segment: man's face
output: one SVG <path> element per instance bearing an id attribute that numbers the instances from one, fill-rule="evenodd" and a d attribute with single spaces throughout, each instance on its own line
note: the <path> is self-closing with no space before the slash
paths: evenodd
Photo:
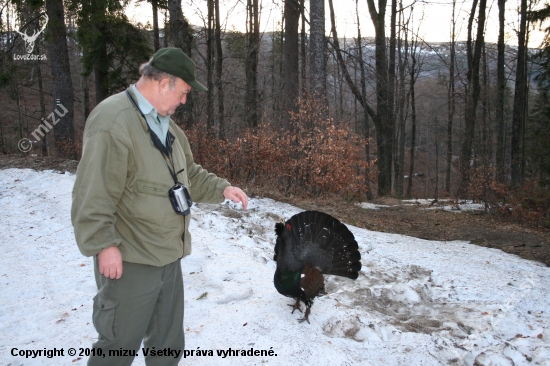
<path id="1" fill-rule="evenodd" d="M 157 111 L 161 116 L 172 115 L 174 114 L 176 109 L 180 104 L 186 104 L 187 94 L 191 91 L 192 87 L 180 78 L 176 78 L 175 88 L 171 91 L 169 84 L 169 79 L 162 79 L 159 85 L 161 97 L 160 98 L 160 108 L 157 109 Z"/>

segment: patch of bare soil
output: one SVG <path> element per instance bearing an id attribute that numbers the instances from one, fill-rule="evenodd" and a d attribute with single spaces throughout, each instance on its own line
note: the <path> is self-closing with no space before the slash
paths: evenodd
<path id="1" fill-rule="evenodd" d="M 73 173 L 75 173 L 78 165 L 78 161 L 58 158 L 35 156 L 27 154 L 22 155 L 4 155 L 0 156 L 0 169 L 18 168 L 23 169 L 27 168 L 37 170 L 51 170 L 63 173 L 66 171 Z"/>
<path id="2" fill-rule="evenodd" d="M 287 202 L 307 210 L 318 210 L 332 215 L 342 221 L 360 227 L 375 231 L 401 234 L 431 240 L 439 240 L 444 241 L 461 240 L 485 247 L 496 248 L 529 260 L 535 260 L 550 265 L 550 230 L 536 230 L 501 221 L 497 216 L 482 212 L 454 211 L 447 211 L 437 207 L 427 210 L 426 206 L 414 205 L 402 205 L 398 199 L 388 199 L 373 201 L 388 207 L 381 207 L 377 210 L 365 209 L 357 205 L 345 202 L 338 198 L 330 201 L 326 200 L 297 200 L 275 194 L 266 194 L 276 199 Z M 6 155 L 0 157 L 0 169 L 15 168 L 29 168 L 37 170 L 47 170 L 76 172 L 78 161 L 25 155 Z"/>
<path id="3" fill-rule="evenodd" d="M 517 225 L 500 221 L 497 216 L 483 212 L 459 211 L 447 211 L 436 207 L 428 210 L 425 205 L 401 205 L 398 200 L 386 200 L 382 203 L 388 207 L 381 207 L 377 210 L 363 208 L 354 204 L 339 202 L 301 201 L 291 202 L 295 205 L 304 209 L 323 211 L 355 226 L 375 231 L 401 234 L 429 240 L 451 241 L 456 240 L 468 241 L 479 246 L 499 249 L 526 259 L 538 261 L 550 266 L 550 230 L 535 230 Z"/>

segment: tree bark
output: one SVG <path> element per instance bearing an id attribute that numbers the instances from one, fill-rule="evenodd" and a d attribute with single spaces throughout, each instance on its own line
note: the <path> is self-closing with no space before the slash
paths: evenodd
<path id="1" fill-rule="evenodd" d="M 181 0 L 168 0 L 168 6 L 170 22 L 170 35 L 175 47 L 179 48 L 190 57 L 192 57 L 192 46 L 193 38 L 190 26 L 183 14 L 181 6 Z M 194 102 L 193 93 L 189 93 L 187 99 L 186 104 L 178 107 L 176 114 L 182 121 L 185 129 L 191 129 L 194 124 L 194 119 L 193 112 Z"/>
<path id="2" fill-rule="evenodd" d="M 62 0 L 46 0 L 46 9 L 49 20 L 48 26 L 50 35 L 50 55 L 53 84 L 53 91 L 54 103 L 57 98 L 67 111 L 63 116 L 56 116 L 60 121 L 54 125 L 54 135 L 56 151 L 58 156 L 71 159 L 76 159 L 77 155 L 74 144 L 74 127 L 73 123 L 74 109 L 74 99 L 67 44 L 66 33 L 66 28 L 64 20 L 64 9 Z M 53 111 L 58 106 L 54 104 Z"/>
<path id="3" fill-rule="evenodd" d="M 153 15 L 153 34 L 154 48 L 155 52 L 159 50 L 160 48 L 159 30 L 158 17 L 158 4 L 157 0 L 151 0 L 152 9 Z"/>
<path id="4" fill-rule="evenodd" d="M 405 159 L 406 119 L 405 115 L 406 101 L 405 72 L 408 56 L 408 33 L 407 29 L 408 25 L 404 23 L 404 21 L 402 17 L 403 11 L 402 1 L 400 1 L 400 20 L 403 20 L 403 26 L 404 42 L 403 42 L 401 34 L 398 38 L 397 48 L 398 56 L 399 86 L 399 90 L 396 115 L 398 113 L 399 115 L 396 138 L 397 152 L 396 160 L 397 162 L 395 192 L 398 197 L 403 197 L 404 191 L 404 179 Z"/>
<path id="5" fill-rule="evenodd" d="M 41 67 L 41 62 L 39 59 L 36 63 L 37 69 L 37 75 L 39 91 L 40 114 L 41 118 L 46 118 L 46 109 L 44 96 L 43 83 L 43 79 Z M 43 156 L 49 156 L 49 131 L 45 128 L 45 134 L 41 141 L 41 152 Z M 39 52 L 40 47 L 37 47 L 37 52 Z M 42 121 L 40 125 L 44 125 L 46 127 Z"/>
<path id="6" fill-rule="evenodd" d="M 397 0 L 391 0 L 390 28 L 389 49 L 388 72 L 388 101 L 387 105 L 388 111 L 388 124 L 391 126 L 395 126 L 395 120 L 394 107 L 396 83 L 396 36 L 397 4 Z M 395 177 L 397 173 L 396 161 L 397 151 L 397 144 L 393 144 L 392 160 L 391 164 L 393 173 L 392 174 L 392 187 L 395 187 Z M 397 136 L 395 136 L 393 141 L 397 141 Z M 395 127 L 391 129 L 395 132 Z"/>
<path id="7" fill-rule="evenodd" d="M 208 134 L 212 134 L 214 130 L 214 93 L 213 89 L 214 83 L 213 84 L 214 72 L 214 54 L 215 50 L 214 35 L 214 0 L 207 0 L 207 14 L 206 37 L 206 58 L 207 80 L 207 89 L 208 87 L 207 99 L 206 114 L 207 122 L 206 126 Z"/>
<path id="8" fill-rule="evenodd" d="M 310 70 L 309 75 L 310 87 L 309 92 L 323 99 L 326 99 L 326 68 L 325 49 L 326 45 L 325 34 L 325 15 L 324 0 L 310 0 L 310 45 L 309 49 L 310 59 Z"/>
<path id="9" fill-rule="evenodd" d="M 470 161 L 472 157 L 472 150 L 476 121 L 476 113 L 481 89 L 480 84 L 480 76 L 479 74 L 482 46 L 484 42 L 484 28 L 485 22 L 486 0 L 479 0 L 479 11 L 475 44 L 472 44 L 472 30 L 474 18 L 478 2 L 478 0 L 474 0 L 469 18 L 468 29 L 467 51 L 468 65 L 468 84 L 466 96 L 465 119 L 465 128 L 463 136 L 463 141 L 461 153 L 461 179 L 459 191 L 459 196 L 464 196 L 467 192 L 469 182 L 470 168 Z"/>
<path id="10" fill-rule="evenodd" d="M 453 150 L 452 140 L 453 122 L 455 111 L 455 68 L 456 46 L 456 32 L 455 34 L 456 20 L 455 14 L 456 6 L 456 0 L 453 0 L 453 6 L 451 24 L 451 37 L 450 52 L 449 75 L 449 80 L 447 92 L 447 146 L 445 186 L 445 189 L 450 195 L 451 191 L 451 174 Z"/>
<path id="11" fill-rule="evenodd" d="M 416 144 L 416 129 L 417 125 L 416 102 L 415 87 L 417 71 L 416 70 L 416 59 L 417 55 L 415 49 L 416 51 L 416 42 L 412 41 L 411 53 L 410 84 L 410 93 L 411 115 L 411 145 L 410 156 L 409 171 L 408 184 L 406 196 L 409 198 L 412 198 L 412 191 L 414 171 L 415 154 Z"/>
<path id="12" fill-rule="evenodd" d="M 526 44 L 527 0 L 521 0 L 520 17 L 520 27 L 518 35 L 518 46 L 516 76 L 512 125 L 511 150 L 511 185 L 517 187 L 523 182 L 522 166 L 523 160 L 522 147 L 523 133 L 524 135 L 525 108 L 527 97 L 525 93 L 527 81 L 526 68 Z"/>
<path id="13" fill-rule="evenodd" d="M 225 137 L 224 102 L 224 96 L 223 79 L 222 81 L 223 73 L 223 51 L 222 47 L 219 2 L 221 0 L 215 0 L 215 32 L 216 54 L 215 62 L 216 66 L 216 83 L 218 95 L 218 106 L 219 134 L 219 138 L 225 141 Z"/>
<path id="14" fill-rule="evenodd" d="M 299 94 L 299 51 L 298 29 L 300 14 L 300 5 L 297 0 L 286 0 L 284 5 L 285 29 L 284 54 L 284 101 L 285 105 L 284 128 L 291 129 L 290 120 L 290 116 L 298 111 L 296 102 Z"/>
<path id="15" fill-rule="evenodd" d="M 376 94 L 377 106 L 375 124 L 377 132 L 378 162 L 378 196 L 387 196 L 391 195 L 392 162 L 394 139 L 394 130 L 393 121 L 388 118 L 389 114 L 388 95 L 388 68 L 386 54 L 385 19 L 386 0 L 378 0 L 378 12 L 373 0 L 367 0 L 369 11 L 375 30 L 375 46 Z"/>
<path id="16" fill-rule="evenodd" d="M 504 165 L 505 157 L 505 151 L 504 128 L 505 124 L 504 117 L 504 94 L 506 85 L 505 74 L 505 46 L 504 39 L 505 31 L 504 27 L 505 15 L 505 6 L 506 0 L 498 0 L 499 16 L 499 33 L 497 47 L 497 82 L 495 116 L 497 123 L 497 138 L 496 161 L 496 169 L 497 179 L 500 183 L 505 181 L 505 169 Z"/>
<path id="17" fill-rule="evenodd" d="M 259 122 L 258 119 L 258 70 L 259 40 L 259 25 L 258 0 L 247 0 L 248 28 L 247 32 L 246 55 L 246 78 L 245 107 L 246 115 L 245 117 L 247 126 L 251 128 L 256 128 Z"/>

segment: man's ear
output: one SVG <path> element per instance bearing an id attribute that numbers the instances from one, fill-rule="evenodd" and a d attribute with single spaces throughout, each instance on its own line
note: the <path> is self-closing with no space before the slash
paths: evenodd
<path id="1" fill-rule="evenodd" d="M 159 92 L 160 94 L 164 94 L 165 91 L 169 90 L 169 86 L 170 80 L 169 78 L 162 78 L 159 82 L 158 86 L 159 88 Z"/>

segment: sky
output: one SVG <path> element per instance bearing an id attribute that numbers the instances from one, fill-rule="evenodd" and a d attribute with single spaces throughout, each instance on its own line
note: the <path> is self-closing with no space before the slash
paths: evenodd
<path id="1" fill-rule="evenodd" d="M 219 205 L 194 204 L 190 226 L 193 239 L 193 253 L 181 261 L 185 295 L 185 331 L 187 356 L 180 365 L 303 365 L 338 366 L 467 365 L 519 366 L 550 365 L 550 267 L 495 249 L 476 246 L 463 241 L 431 241 L 394 234 L 371 231 L 347 225 L 358 243 L 362 265 L 357 281 L 330 275 L 325 279 L 327 294 L 314 301 L 308 323 L 299 323 L 300 314 L 287 307 L 293 300 L 280 295 L 272 285 L 276 264 L 272 259 L 275 240 L 274 225 L 301 211 L 298 207 L 268 199 L 255 197 L 250 199 L 248 211 L 229 201 Z M 81 255 L 75 242 L 70 218 L 71 192 L 76 175 L 57 171 L 36 171 L 29 169 L 0 169 L 0 357 L 0 365 L 86 365 L 85 353 L 98 337 L 92 323 L 92 300 L 96 292 L 92 259 Z M 274 351 L 268 356 L 226 356 L 229 350 Z M 25 352 L 51 351 L 63 349 L 63 356 L 25 358 Z M 133 365 L 144 366 L 143 353 L 140 349 Z M 428 208 L 429 200 L 403 202 Z M 198 350 L 206 351 L 207 356 L 190 355 Z M 363 205 L 366 210 L 380 208 L 373 205 Z M 69 355 L 72 348 L 78 354 Z M 460 204 L 463 211 L 469 206 Z"/>
<path id="2" fill-rule="evenodd" d="M 414 6 L 414 16 L 411 27 L 420 37 L 429 42 L 448 42 L 450 38 L 450 27 L 452 11 L 452 1 L 448 0 L 418 1 Z M 356 37 L 357 31 L 356 0 L 334 0 L 337 26 L 339 37 Z M 229 30 L 233 28 L 244 32 L 246 22 L 245 1 L 221 0 L 221 14 L 228 14 L 222 26 Z M 276 28 L 282 12 L 282 1 L 268 0 L 263 0 L 261 4 L 262 11 L 260 23 L 263 31 L 269 31 Z M 517 10 L 519 0 L 507 0 L 506 5 L 506 43 L 513 45 L 517 44 L 516 31 L 518 27 Z M 194 24 L 203 24 L 204 14 L 206 14 L 206 0 L 182 0 L 183 13 Z M 486 41 L 496 43 L 498 36 L 498 8 L 496 0 L 488 0 L 486 35 Z M 457 1 L 457 36 L 459 40 L 466 40 L 466 27 L 472 1 Z M 152 22 L 152 17 L 149 3 L 141 2 L 137 4 L 133 3 L 127 10 L 127 16 L 143 23 Z M 371 22 L 366 0 L 359 0 L 358 6 L 363 37 L 374 37 L 374 28 Z M 536 25 L 532 31 L 529 47 L 538 47 L 542 40 L 543 34 Z M 329 7 L 327 0 L 325 4 L 326 16 L 326 32 L 330 31 Z M 404 7 L 412 2 L 409 0 L 404 0 Z M 159 19 L 165 19 L 162 15 Z M 308 6 L 306 2 L 306 12 Z"/>

